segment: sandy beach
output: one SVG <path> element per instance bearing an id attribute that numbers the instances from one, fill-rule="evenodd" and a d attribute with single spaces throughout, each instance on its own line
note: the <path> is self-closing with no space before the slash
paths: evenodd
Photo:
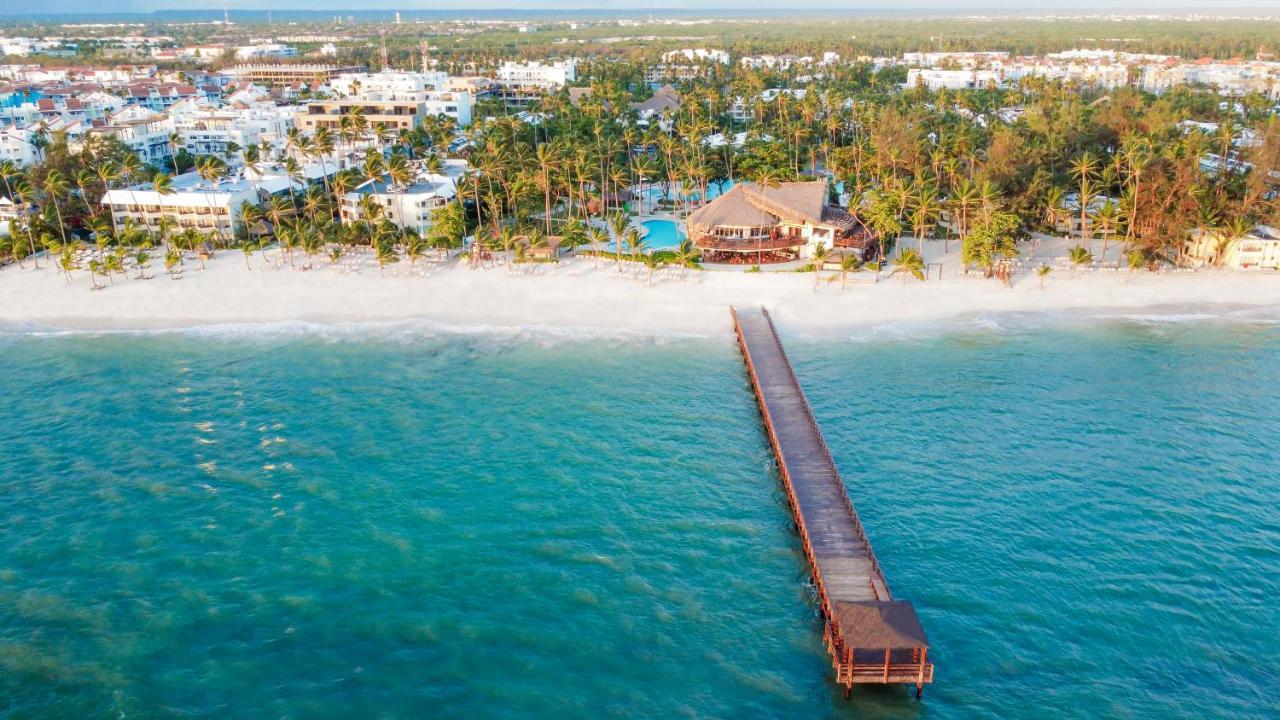
<path id="1" fill-rule="evenodd" d="M 583 256 L 551 264 L 498 265 L 477 269 L 458 259 L 443 263 L 402 261 L 380 271 L 370 254 L 353 251 L 337 263 L 317 257 L 309 270 L 303 256 L 294 257 L 294 267 L 274 249 L 246 259 L 238 251 L 222 251 L 201 270 L 198 261 L 187 260 L 181 279 L 173 280 L 154 262 L 150 279 L 137 279 L 137 268 L 94 291 L 88 271 L 73 271 L 71 283 L 45 259 L 37 272 L 29 262 L 0 269 L 0 322 L 10 328 L 39 327 L 100 330 L 149 330 L 219 324 L 303 322 L 322 324 L 373 323 L 416 320 L 463 328 L 576 329 L 622 332 L 712 335 L 729 330 L 729 305 L 766 305 L 790 334 L 831 335 L 879 325 L 970 319 L 1005 313 L 1053 313 L 1072 317 L 1103 313 L 1168 315 L 1233 314 L 1280 307 L 1280 274 L 1207 270 L 1196 272 L 1078 272 L 1059 266 L 1044 280 L 1024 271 L 1009 288 L 994 280 L 959 274 L 954 249 L 944 256 L 941 243 L 930 243 L 929 260 L 938 263 L 929 282 L 866 272 L 852 273 L 843 289 L 839 272 L 824 272 L 815 290 L 813 273 L 779 272 L 747 273 L 661 269 L 648 287 L 647 271 L 633 263 L 616 264 Z M 1051 262 L 1058 249 L 1046 245 L 1025 262 Z"/>

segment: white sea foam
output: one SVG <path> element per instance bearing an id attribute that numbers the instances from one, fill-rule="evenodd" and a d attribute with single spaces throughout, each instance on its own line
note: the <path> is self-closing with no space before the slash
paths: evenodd
<path id="1" fill-rule="evenodd" d="M 241 340 L 314 337 L 334 341 L 375 339 L 381 341 L 414 343 L 427 339 L 446 337 L 464 337 L 511 340 L 548 346 L 566 343 L 603 341 L 659 343 L 707 338 L 707 334 L 674 330 L 647 330 L 623 327 L 615 328 L 591 326 L 542 325 L 456 324 L 421 318 L 398 320 L 358 321 L 329 323 L 301 320 L 251 322 L 217 322 L 169 327 L 143 328 L 79 328 L 57 327 L 36 323 L 0 323 L 0 336 L 58 337 L 129 336 L 183 336 L 200 338 Z"/>

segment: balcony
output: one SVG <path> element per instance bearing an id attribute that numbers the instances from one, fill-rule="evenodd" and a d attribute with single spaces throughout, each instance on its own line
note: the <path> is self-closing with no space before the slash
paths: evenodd
<path id="1" fill-rule="evenodd" d="M 780 230 L 774 228 L 761 231 L 746 231 L 739 236 L 717 235 L 702 235 L 695 240 L 695 246 L 702 250 L 725 252 L 756 253 L 800 247 L 808 243 L 797 230 Z"/>

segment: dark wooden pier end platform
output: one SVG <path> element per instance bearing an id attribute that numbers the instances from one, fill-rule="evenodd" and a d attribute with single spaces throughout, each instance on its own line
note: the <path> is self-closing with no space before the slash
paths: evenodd
<path id="1" fill-rule="evenodd" d="M 844 685 L 847 698 L 854 684 L 915 684 L 918 698 L 925 684 L 932 682 L 933 664 L 928 661 L 928 642 L 911 603 L 893 599 L 869 542 L 766 309 L 736 310 L 732 312 L 736 331 L 812 575 L 825 624 L 824 639 L 831 654 L 837 682 Z"/>

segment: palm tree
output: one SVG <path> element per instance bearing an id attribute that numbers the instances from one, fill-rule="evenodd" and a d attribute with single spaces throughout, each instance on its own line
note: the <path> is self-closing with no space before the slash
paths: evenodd
<path id="1" fill-rule="evenodd" d="M 919 194 L 914 198 L 913 209 L 911 215 L 911 223 L 916 234 L 918 243 L 918 252 L 923 256 L 923 242 L 926 230 L 937 218 L 942 208 L 934 190 L 926 186 L 920 190 Z"/>
<path id="2" fill-rule="evenodd" d="M 645 244 L 638 229 L 632 227 L 625 233 L 625 237 L 632 260 L 638 260 L 640 255 L 645 252 Z"/>
<path id="3" fill-rule="evenodd" d="M 680 241 L 680 246 L 676 250 L 676 259 L 680 264 L 681 272 L 684 273 L 684 277 L 689 277 L 689 267 L 697 264 L 699 257 L 698 247 L 694 247 L 694 241 L 689 240 L 686 236 L 685 240 Z"/>
<path id="4" fill-rule="evenodd" d="M 610 216 L 609 225 L 614 237 L 616 251 L 615 256 L 618 271 L 621 272 L 621 264 L 623 236 L 627 231 L 630 221 L 626 215 L 619 211 Z"/>
<path id="5" fill-rule="evenodd" d="M 812 253 L 814 281 L 814 292 L 818 289 L 821 270 L 829 253 L 825 244 L 821 243 L 817 243 L 813 248 Z"/>
<path id="6" fill-rule="evenodd" d="M 178 162 L 178 150 L 182 143 L 180 135 L 175 132 L 168 134 L 167 142 L 171 153 L 172 164 L 175 176 L 180 173 Z"/>
<path id="7" fill-rule="evenodd" d="M 165 267 L 172 279 L 176 279 L 178 269 L 182 263 L 182 256 L 180 251 L 176 249 L 169 249 L 165 255 Z"/>
<path id="8" fill-rule="evenodd" d="M 1073 274 L 1080 266 L 1093 262 L 1093 255 L 1083 246 L 1076 246 L 1069 249 L 1069 255 L 1070 259 L 1073 264 Z"/>
<path id="9" fill-rule="evenodd" d="M 63 220 L 60 204 L 60 200 L 69 193 L 69 184 L 61 172 L 55 168 L 50 170 L 46 175 L 42 187 L 47 197 L 53 206 L 58 220 L 58 228 L 63 245 L 67 243 L 65 224 Z"/>
<path id="10" fill-rule="evenodd" d="M 1088 248 L 1089 244 L 1089 231 L 1088 222 L 1090 206 L 1095 195 L 1093 188 L 1093 180 L 1096 174 L 1098 161 L 1089 151 L 1085 151 L 1071 163 L 1071 174 L 1078 180 L 1078 196 L 1081 226 L 1080 231 L 1081 244 Z"/>
<path id="11" fill-rule="evenodd" d="M 4 184 L 5 192 L 5 196 L 16 204 L 17 200 L 14 196 L 13 180 L 21 176 L 21 172 L 13 161 L 8 160 L 0 161 L 0 183 Z"/>
<path id="12" fill-rule="evenodd" d="M 953 189 L 948 203 L 951 209 L 952 216 L 957 222 L 958 237 L 963 242 L 968 230 L 969 212 L 978 205 L 978 187 L 966 177 Z M 944 253 L 949 248 L 944 247 Z"/>
<path id="13" fill-rule="evenodd" d="M 307 144 L 307 148 L 317 159 L 320 164 L 323 182 L 326 192 L 329 193 L 329 181 L 327 169 L 325 163 L 325 158 L 334 152 L 334 141 L 331 131 L 326 127 L 319 127 Z"/>
<path id="14" fill-rule="evenodd" d="M 546 233 L 551 235 L 551 197 L 554 186 L 553 185 L 552 174 L 561 168 L 561 162 L 557 148 L 552 143 L 543 143 L 536 148 L 536 158 L 538 165 L 537 186 L 544 194 L 545 213 L 544 217 Z"/>
<path id="15" fill-rule="evenodd" d="M 125 249 L 122 247 L 118 247 L 106 255 L 105 262 L 106 269 L 110 272 L 122 274 L 122 276 L 126 274 L 124 265 Z"/>
<path id="16" fill-rule="evenodd" d="M 849 272 L 857 270 L 861 266 L 861 261 L 854 253 L 848 253 L 843 256 L 840 263 L 841 271 L 841 276 L 842 290 L 847 287 L 847 276 Z"/>
<path id="17" fill-rule="evenodd" d="M 146 271 L 150 264 L 151 258 L 148 252 L 144 249 L 139 249 L 134 255 L 134 261 L 139 271 L 138 279 L 151 279 L 152 276 L 147 275 Z"/>
<path id="18" fill-rule="evenodd" d="M 421 258 L 426 247 L 425 241 L 415 232 L 410 234 L 404 241 L 404 249 L 406 257 L 409 258 L 411 265 L 416 264 L 416 261 Z"/>
<path id="19" fill-rule="evenodd" d="M 1253 229 L 1254 225 L 1245 216 L 1235 216 L 1225 223 L 1215 248 L 1214 267 L 1220 267 L 1225 259 L 1227 251 L 1232 244 L 1241 240 Z"/>
<path id="20" fill-rule="evenodd" d="M 89 271 L 91 276 L 92 290 L 97 290 L 102 288 L 103 286 L 98 283 L 96 279 L 98 275 L 103 273 L 103 267 L 101 261 L 94 259 L 90 259 L 87 264 L 87 268 Z"/>
<path id="21" fill-rule="evenodd" d="M 247 270 L 252 270 L 250 262 L 251 257 L 254 251 L 258 250 L 260 246 L 258 242 L 256 242 L 250 237 L 246 237 L 242 242 L 240 248 L 243 254 Z"/>
<path id="22" fill-rule="evenodd" d="M 1120 209 L 1113 200 L 1107 199 L 1099 209 L 1093 213 L 1093 218 L 1096 222 L 1103 240 L 1102 259 L 1106 260 L 1109 241 L 1117 226 L 1120 216 Z"/>
<path id="23" fill-rule="evenodd" d="M 1042 264 L 1035 270 L 1039 278 L 1040 288 L 1043 292 L 1045 278 L 1049 275 L 1052 270 L 1052 267 L 1046 264 Z"/>
<path id="24" fill-rule="evenodd" d="M 603 228 L 596 226 L 592 226 L 588 233 L 589 241 L 592 245 L 594 249 L 593 254 L 596 260 L 596 268 L 598 269 L 600 265 L 600 260 L 599 247 L 603 245 L 607 246 L 609 239 L 609 232 Z"/>
<path id="25" fill-rule="evenodd" d="M 655 270 L 663 264 L 656 253 L 652 253 L 642 254 L 641 261 L 648 270 L 647 286 L 652 288 L 654 274 Z"/>
<path id="26" fill-rule="evenodd" d="M 924 270 L 925 266 L 921 255 L 915 250 L 908 248 L 903 248 L 894 260 L 894 268 L 889 275 L 901 274 L 904 285 L 908 274 L 921 281 L 925 281 Z"/>
<path id="27" fill-rule="evenodd" d="M 227 169 L 225 161 L 214 155 L 201 156 L 196 165 L 197 172 L 203 181 L 215 185 L 220 179 L 226 175 Z M 212 198 L 214 193 L 206 193 L 207 202 L 213 216 L 213 225 L 220 242 L 223 238 L 221 222 L 217 215 L 217 210 L 213 204 Z"/>
<path id="28" fill-rule="evenodd" d="M 397 262 L 399 258 L 393 245 L 386 236 L 385 224 L 380 222 L 379 226 L 380 230 L 376 236 L 374 244 L 375 256 L 379 266 L 381 275 L 385 275 L 385 265 Z"/>
<path id="29" fill-rule="evenodd" d="M 72 270 L 80 269 L 80 264 L 75 253 L 69 246 L 63 245 L 59 254 L 58 265 L 65 275 L 67 284 L 72 280 L 71 274 Z"/>
<path id="30" fill-rule="evenodd" d="M 102 207 L 100 203 L 95 207 L 89 204 L 89 200 L 88 189 L 93 183 L 96 177 L 89 169 L 82 168 L 76 172 L 74 177 L 75 183 L 79 198 L 91 216 L 97 216 Z"/>

